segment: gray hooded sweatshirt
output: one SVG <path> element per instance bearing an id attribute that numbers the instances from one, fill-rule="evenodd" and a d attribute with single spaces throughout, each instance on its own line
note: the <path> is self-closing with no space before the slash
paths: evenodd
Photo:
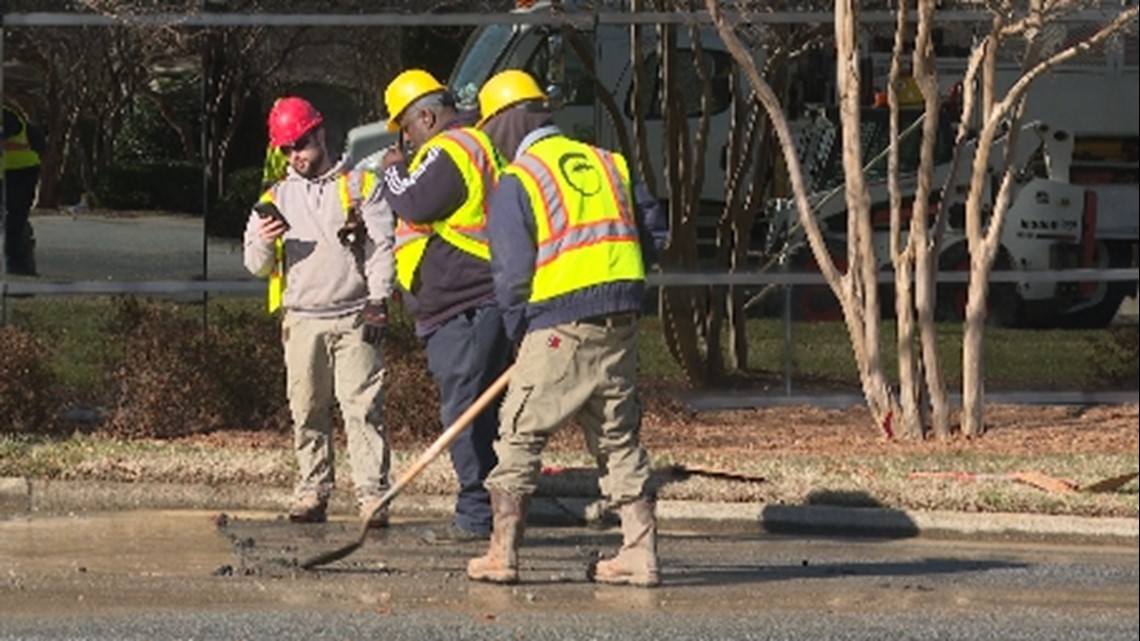
<path id="1" fill-rule="evenodd" d="M 288 312 L 304 316 L 328 318 L 357 313 L 368 300 L 380 300 L 389 298 L 394 278 L 393 240 L 394 221 L 391 209 L 385 201 L 380 180 L 375 181 L 372 192 L 362 194 L 360 210 L 367 231 L 359 257 L 339 241 L 337 233 L 345 224 L 346 214 L 336 179 L 346 171 L 343 158 L 323 175 L 308 180 L 290 168 L 285 178 L 272 186 L 274 201 L 291 227 L 284 235 L 286 286 L 282 305 Z M 274 268 L 274 244 L 263 240 L 258 233 L 259 219 L 257 212 L 251 212 L 244 235 L 244 265 L 254 276 L 267 277 Z"/>

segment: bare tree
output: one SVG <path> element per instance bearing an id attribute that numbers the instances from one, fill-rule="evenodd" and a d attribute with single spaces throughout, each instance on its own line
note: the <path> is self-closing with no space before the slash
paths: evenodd
<path id="1" fill-rule="evenodd" d="M 939 89 L 932 38 L 935 0 L 917 0 L 917 28 L 914 38 L 911 76 L 922 97 L 923 111 L 919 166 L 915 175 L 916 189 L 910 201 L 910 221 L 903 235 L 903 199 L 899 186 L 899 88 L 903 80 L 901 63 L 909 33 L 909 11 L 906 1 L 898 3 L 894 45 L 888 83 L 891 139 L 887 174 L 891 208 L 890 252 L 894 270 L 901 433 L 913 438 L 922 438 L 925 434 L 928 415 L 936 435 L 946 437 L 950 435 L 947 392 L 939 361 L 934 310 L 936 260 L 939 235 L 930 233 L 930 209 L 940 111 Z"/>
<path id="2" fill-rule="evenodd" d="M 841 274 L 830 255 L 807 198 L 807 189 L 793 138 L 780 100 L 752 61 L 745 47 L 733 32 L 715 0 L 707 0 L 707 7 L 719 32 L 733 56 L 743 69 L 754 92 L 766 111 L 781 145 L 793 198 L 800 213 L 800 221 L 816 261 L 827 283 L 839 299 L 852 343 L 864 393 L 875 421 L 889 437 L 892 433 L 891 422 L 897 408 L 882 368 L 879 347 L 879 315 L 876 280 L 877 275 L 869 219 L 869 203 L 862 177 L 861 144 L 859 138 L 858 65 L 854 55 L 857 29 L 857 7 L 850 3 L 836 2 L 836 39 L 839 99 L 844 128 L 844 163 L 848 180 L 846 191 L 848 211 L 848 270 Z"/>
<path id="3" fill-rule="evenodd" d="M 732 73 L 729 82 L 731 124 L 725 149 L 709 149 L 710 106 L 713 100 L 711 70 L 703 63 L 704 39 L 710 36 L 694 22 L 684 25 L 657 25 L 655 36 L 660 64 L 660 99 L 665 117 L 665 197 L 669 204 L 670 242 L 661 262 L 665 271 L 693 271 L 703 269 L 722 269 L 732 272 L 748 270 L 753 228 L 780 175 L 776 140 L 767 117 L 749 84 Z M 757 298 L 749 299 L 744 289 L 736 286 L 688 286 L 663 289 L 660 304 L 665 343 L 691 383 L 700 387 L 718 381 L 731 371 L 743 371 L 749 367 L 745 310 Z M 820 39 L 822 31 L 815 25 L 754 25 L 743 22 L 733 26 L 736 36 L 754 48 L 770 76 L 781 78 L 776 93 L 783 99 L 788 93 L 789 64 Z M 724 163 L 724 201 L 714 209 L 700 199 L 708 165 Z M 644 90 L 634 91 L 635 157 L 644 171 L 650 153 L 643 131 Z M 696 10 L 700 6 L 693 1 L 641 0 L 631 3 L 632 10 Z M 684 33 L 694 55 L 677 56 L 677 38 Z M 641 64 L 634 64 L 634 85 L 641 88 L 648 80 Z M 697 96 L 696 115 L 686 113 L 686 98 Z M 632 28 L 632 50 L 637 51 L 642 27 Z M 712 238 L 702 232 L 712 221 Z M 691 80 L 683 87 L 678 79 L 683 74 Z M 699 251 L 711 239 L 711 250 Z"/>
<path id="4" fill-rule="evenodd" d="M 54 200 L 54 184 L 62 173 L 73 171 L 81 175 L 84 191 L 92 191 L 94 178 L 111 162 L 111 151 L 124 122 L 141 101 L 147 101 L 179 137 L 186 160 L 204 163 L 207 178 L 223 193 L 230 149 L 251 108 L 258 108 L 276 94 L 308 81 L 321 84 L 337 83 L 351 92 L 354 110 L 374 116 L 379 112 L 380 88 L 398 71 L 399 55 L 377 55 L 381 51 L 399 51 L 399 30 L 385 27 L 338 28 L 246 26 L 234 27 L 188 27 L 178 24 L 156 24 L 128 20 L 133 16 L 160 11 L 167 14 L 193 14 L 203 10 L 253 14 L 283 10 L 276 4 L 262 0 L 227 0 L 223 2 L 180 0 L 157 5 L 146 0 L 81 0 L 77 3 L 56 1 L 12 9 L 69 12 L 79 9 L 118 20 L 113 26 L 43 27 L 14 30 L 5 49 L 43 72 L 43 94 L 55 98 L 42 104 L 49 133 L 49 156 L 56 171 L 45 173 L 44 200 Z M 292 2 L 287 10 L 313 12 L 375 10 L 375 6 L 352 0 L 330 2 Z M 171 87 L 180 84 L 202 95 L 201 110 L 196 118 L 176 108 Z M 393 0 L 385 5 L 422 11 L 424 6 Z"/>
<path id="5" fill-rule="evenodd" d="M 892 213 L 891 258 L 895 269 L 896 313 L 899 317 L 900 395 L 896 398 L 882 369 L 876 268 L 861 147 L 858 90 L 862 78 L 858 57 L 860 3 L 838 0 L 834 7 L 837 84 L 842 135 L 847 232 L 846 271 L 837 268 L 822 237 L 808 199 L 802 170 L 781 104 L 722 15 L 715 0 L 706 1 L 719 31 L 770 116 L 782 148 L 800 224 L 817 263 L 842 308 L 866 400 L 879 429 L 891 438 L 894 417 L 901 417 L 904 434 L 916 437 L 923 436 L 927 410 L 939 436 L 950 435 L 945 387 L 937 357 L 934 318 L 934 275 L 939 243 L 946 223 L 945 210 L 930 224 L 930 202 L 947 202 L 952 184 L 944 185 L 937 199 L 933 196 L 934 138 L 938 126 L 939 92 L 931 43 L 936 3 L 918 0 L 912 76 L 924 104 L 923 137 L 909 225 L 904 231 L 897 142 L 888 148 L 888 179 Z M 994 21 L 970 59 L 955 154 L 947 180 L 955 179 L 959 163 L 971 163 L 966 219 L 971 265 L 964 356 L 963 395 L 966 413 L 962 430 L 968 435 L 980 435 L 982 402 L 981 341 L 989 276 L 998 248 L 1003 218 L 1008 207 L 1013 174 L 1008 150 L 1016 148 L 1016 140 L 1009 140 L 993 211 L 986 218 L 985 187 L 994 174 L 988 162 L 995 138 L 1008 129 L 1015 138 L 1017 121 L 1029 85 L 1035 78 L 1135 21 L 1136 8 L 1129 8 L 1090 38 L 1045 57 L 1040 42 L 1044 26 L 1089 3 L 1053 1 L 1031 3 L 1025 10 L 1008 1 L 988 6 Z M 1002 41 L 1015 35 L 1028 39 L 1025 73 L 1003 97 L 993 94 L 994 61 Z M 908 6 L 899 2 L 888 92 L 893 140 L 899 137 L 897 88 L 901 79 L 901 60 L 908 35 Z M 982 69 L 981 128 L 975 133 L 968 126 L 976 101 L 971 81 Z"/>
<path id="6" fill-rule="evenodd" d="M 1029 88 L 1041 75 L 1129 27 L 1135 28 L 1138 8 L 1134 6 L 1123 9 L 1109 22 L 1089 37 L 1051 53 L 1048 25 L 1093 3 L 1076 0 L 1032 0 L 1023 8 L 1009 0 L 993 6 L 991 28 L 975 52 L 977 64 L 971 64 L 970 73 L 982 69 L 980 112 L 976 151 L 972 160 L 970 188 L 966 204 L 966 233 L 970 256 L 970 272 L 963 344 L 963 407 L 962 430 L 968 436 L 980 436 L 984 431 L 984 392 L 983 343 L 990 275 L 999 251 L 1002 229 L 1009 208 L 1014 178 L 1013 152 L 1017 147 L 1018 128 Z M 1022 37 L 1026 44 L 1021 77 L 1001 96 L 997 90 L 994 71 L 1001 46 L 1006 39 Z M 989 170 L 988 161 L 996 139 L 1008 129 L 1008 136 L 1002 165 L 997 175 L 999 187 L 993 199 L 993 209 L 986 218 L 983 194 Z M 966 123 L 974 112 L 973 77 L 967 77 L 962 122 Z M 959 138 L 965 135 L 964 123 Z"/>

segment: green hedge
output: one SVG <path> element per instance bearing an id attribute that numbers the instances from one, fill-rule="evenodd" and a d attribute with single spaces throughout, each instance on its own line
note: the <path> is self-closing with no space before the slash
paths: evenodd
<path id="1" fill-rule="evenodd" d="M 184 163 L 142 163 L 118 165 L 107 169 L 100 173 L 94 185 L 96 200 L 103 207 L 122 210 L 158 210 L 185 213 L 200 214 L 202 210 L 203 190 L 203 171 L 201 165 Z"/>

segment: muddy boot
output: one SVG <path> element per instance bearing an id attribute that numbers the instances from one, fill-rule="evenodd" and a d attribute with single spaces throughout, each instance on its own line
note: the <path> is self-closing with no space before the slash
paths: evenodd
<path id="1" fill-rule="evenodd" d="M 327 499 L 312 493 L 307 493 L 296 496 L 288 514 L 289 520 L 295 523 L 324 523 L 327 519 Z"/>
<path id="2" fill-rule="evenodd" d="M 625 584 L 646 587 L 658 586 L 660 582 L 656 543 L 656 523 L 653 504 L 643 498 L 621 506 L 620 514 L 623 544 L 619 552 L 614 558 L 596 562 L 587 572 L 588 578 L 595 582 L 611 584 Z"/>
<path id="3" fill-rule="evenodd" d="M 527 512 L 529 504 L 529 496 L 518 496 L 496 489 L 489 489 L 493 514 L 493 527 L 488 551 L 484 556 L 472 559 L 468 562 L 467 575 L 470 579 L 498 583 L 516 583 L 518 579 L 518 562 L 517 551 L 523 537 Z"/>

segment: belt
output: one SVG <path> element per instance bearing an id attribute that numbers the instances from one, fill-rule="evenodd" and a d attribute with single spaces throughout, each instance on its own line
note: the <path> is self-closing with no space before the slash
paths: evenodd
<path id="1" fill-rule="evenodd" d="M 601 327 L 612 328 L 628 327 L 635 324 L 637 317 L 636 313 L 630 312 L 616 314 L 588 317 L 577 320 L 580 323 Z"/>

